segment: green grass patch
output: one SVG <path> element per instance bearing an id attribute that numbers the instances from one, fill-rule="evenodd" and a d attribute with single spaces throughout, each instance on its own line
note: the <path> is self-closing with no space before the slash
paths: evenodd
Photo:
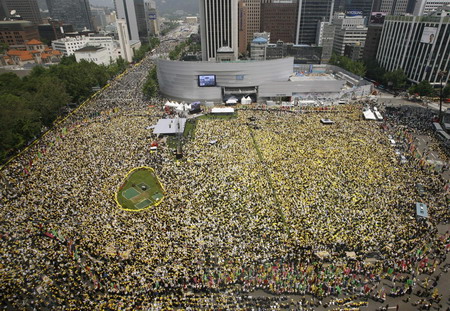
<path id="1" fill-rule="evenodd" d="M 133 170 L 129 173 L 116 195 L 116 201 L 123 209 L 135 211 L 141 210 L 160 203 L 164 196 L 164 190 L 153 170 L 153 169 L 144 167 Z"/>
<path id="2" fill-rule="evenodd" d="M 197 121 L 193 119 L 189 119 L 185 124 L 185 127 L 183 135 L 185 138 L 189 138 L 191 139 L 195 138 L 195 131 L 197 123 Z"/>
<path id="3" fill-rule="evenodd" d="M 197 118 L 197 119 L 204 120 L 229 120 L 237 118 L 237 113 L 232 113 L 234 114 L 217 114 L 219 115 L 213 114 L 209 114 L 203 115 Z"/>

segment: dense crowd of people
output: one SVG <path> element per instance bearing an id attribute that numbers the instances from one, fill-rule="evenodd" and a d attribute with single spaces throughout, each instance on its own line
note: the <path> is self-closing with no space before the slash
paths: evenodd
<path id="1" fill-rule="evenodd" d="M 389 132 L 408 145 L 408 134 L 392 117 L 388 128 L 360 118 L 362 105 L 342 105 L 327 116 L 336 123 L 327 126 L 320 123 L 323 113 L 295 113 L 245 109 L 229 120 L 213 119 L 198 120 L 194 136 L 183 146 L 184 160 L 175 162 L 171 149 L 163 147 L 156 153 L 148 152 L 154 138 L 150 127 L 164 114 L 161 100 L 146 101 L 140 91 L 153 62 L 146 58 L 98 94 L 32 147 L 3 169 L 0 216 L 0 298 L 2 307 L 13 309 L 123 310 L 148 309 L 281 309 L 316 310 L 319 306 L 334 310 L 356 308 L 366 305 L 368 299 L 385 302 L 386 296 L 408 295 L 420 288 L 426 303 L 438 303 L 440 298 L 431 284 L 422 284 L 419 275 L 437 273 L 449 250 L 450 232 L 438 232 L 437 225 L 450 219 L 441 175 L 423 170 L 413 158 L 400 165 L 387 137 Z M 158 206 L 139 213 L 130 213 L 119 208 L 114 201 L 114 195 L 129 170 L 143 165 L 153 167 L 166 191 L 164 201 Z M 425 221 L 414 219 L 416 201 L 428 204 L 430 218 Z M 426 186 L 426 191 L 419 194 L 415 186 L 418 182 Z M 381 280 L 390 280 L 394 286 L 385 288 Z"/>

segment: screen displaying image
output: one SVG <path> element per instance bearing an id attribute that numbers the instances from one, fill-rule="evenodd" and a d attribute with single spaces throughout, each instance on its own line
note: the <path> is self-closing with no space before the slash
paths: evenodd
<path id="1" fill-rule="evenodd" d="M 216 76 L 214 75 L 199 75 L 198 78 L 198 83 L 199 87 L 205 87 L 216 86 Z"/>

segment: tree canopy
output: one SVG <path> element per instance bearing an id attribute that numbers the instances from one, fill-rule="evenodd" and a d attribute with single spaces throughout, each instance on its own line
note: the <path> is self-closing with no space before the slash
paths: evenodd
<path id="1" fill-rule="evenodd" d="M 125 69 L 127 64 L 121 59 L 109 66 L 98 65 L 92 62 L 82 61 L 78 64 L 73 56 L 63 58 L 60 63 L 47 69 L 41 66 L 34 67 L 30 74 L 22 79 L 13 73 L 5 73 L 0 75 L 0 163 L 5 162 L 9 156 L 26 145 L 41 134 L 44 128 L 49 128 L 58 117 L 67 111 L 67 104 L 72 103 L 79 104 L 90 96 L 93 92 L 93 87 L 103 87 L 113 77 Z"/>
<path id="2" fill-rule="evenodd" d="M 330 61 L 331 64 L 338 66 L 361 77 L 365 76 L 366 71 L 366 67 L 363 62 L 359 61 L 354 61 L 347 57 L 334 54 L 333 54 Z"/>
<path id="3" fill-rule="evenodd" d="M 401 69 L 397 69 L 397 70 L 386 72 L 383 76 L 384 83 L 390 88 L 395 89 L 401 89 L 405 87 L 406 85 L 407 77 L 403 70 Z"/>
<path id="4" fill-rule="evenodd" d="M 419 96 L 433 96 L 435 95 L 435 91 L 432 85 L 427 80 L 423 80 L 425 81 L 422 81 L 416 85 L 414 85 L 408 89 L 409 93 L 414 94 L 419 94 Z"/>

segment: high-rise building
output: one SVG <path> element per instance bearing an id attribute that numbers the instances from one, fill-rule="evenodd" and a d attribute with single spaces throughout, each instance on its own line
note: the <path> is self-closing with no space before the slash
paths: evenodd
<path id="1" fill-rule="evenodd" d="M 340 28 L 336 27 L 335 32 L 333 46 L 333 52 L 338 55 L 344 55 L 345 47 L 347 45 L 351 45 L 364 46 L 367 34 L 367 27 L 363 26 L 354 26 L 356 27 Z"/>
<path id="2" fill-rule="evenodd" d="M 55 40 L 60 39 L 65 37 L 65 33 L 69 33 L 74 32 L 73 26 L 69 24 L 65 24 L 62 22 L 55 20 L 49 20 L 48 24 L 41 24 L 36 27 L 38 27 L 39 37 L 44 41 L 49 43 L 50 45 L 53 40 Z"/>
<path id="3" fill-rule="evenodd" d="M 130 40 L 139 40 L 139 30 L 136 13 L 135 6 L 135 0 L 115 0 L 115 6 L 117 14 L 117 19 L 124 19 L 127 25 L 128 36 Z M 143 1 L 139 0 L 137 1 Z"/>
<path id="4" fill-rule="evenodd" d="M 286 0 L 282 1 L 272 0 L 262 0 L 261 7 L 261 25 L 260 27 L 261 31 L 268 32 L 270 33 L 270 42 L 275 43 L 280 40 L 287 43 L 295 43 L 296 28 L 297 24 L 298 4 L 297 0 Z"/>
<path id="5" fill-rule="evenodd" d="M 200 26 L 201 34 L 202 56 L 203 61 L 208 61 L 215 60 L 217 50 L 222 47 L 230 47 L 233 51 L 236 59 L 238 55 L 238 0 L 200 0 Z"/>
<path id="6" fill-rule="evenodd" d="M 364 50 L 364 43 L 356 43 L 354 44 L 349 44 L 345 45 L 344 53 L 344 57 L 345 56 L 354 61 L 358 61 L 362 59 Z"/>
<path id="7" fill-rule="evenodd" d="M 318 47 L 322 47 L 322 54 L 321 63 L 328 63 L 330 60 L 332 55 L 335 31 L 335 27 L 332 23 L 328 22 L 319 22 L 318 25 L 316 44 Z"/>
<path id="8" fill-rule="evenodd" d="M 0 8 L 0 15 L 7 15 L 3 17 L 9 17 L 9 13 L 13 10 L 15 10 L 17 15 L 21 16 L 23 20 L 31 21 L 35 24 L 41 24 L 42 20 L 39 9 L 38 5 L 37 0 L 0 0 L 0 6 L 3 8 Z"/>
<path id="9" fill-rule="evenodd" d="M 339 55 L 344 55 L 346 45 L 355 46 L 361 51 L 366 39 L 367 33 L 367 28 L 365 25 L 365 18 L 361 15 L 355 15 L 351 14 L 335 13 L 333 20 L 333 24 L 335 28 L 333 47 L 333 52 Z"/>
<path id="10" fill-rule="evenodd" d="M 363 16 L 369 16 L 372 10 L 372 8 L 373 0 L 352 0 L 342 1 L 336 0 L 334 7 L 335 12 L 337 11 L 344 12 L 342 11 L 355 12 L 361 12 Z"/>
<path id="11" fill-rule="evenodd" d="M 23 45 L 27 41 L 38 38 L 39 36 L 36 25 L 29 21 L 19 20 L 14 20 L 12 21 L 0 21 L 0 43 L 4 43 L 10 46 L 19 45 Z"/>
<path id="12" fill-rule="evenodd" d="M 315 44 L 317 27 L 318 22 L 323 20 L 323 18 L 328 18 L 328 21 L 331 21 L 332 16 L 334 7 L 334 0 L 299 0 L 298 9 L 298 14 L 296 31 L 296 35 L 295 44 Z"/>
<path id="13" fill-rule="evenodd" d="M 430 13 L 437 10 L 441 7 L 443 6 L 450 5 L 450 0 L 431 0 L 433 1 L 427 0 L 417 0 L 414 8 L 413 15 L 419 16 Z"/>
<path id="14" fill-rule="evenodd" d="M 427 80 L 432 84 L 440 84 L 440 72 L 446 71 L 447 73 L 442 80 L 444 84 L 448 82 L 450 69 L 450 16 L 443 12 L 438 12 L 441 13 L 430 16 L 387 16 L 384 21 L 380 42 L 377 53 L 377 59 L 380 65 L 388 71 L 392 71 L 398 69 L 403 69 L 409 81 L 416 83 Z"/>
<path id="15" fill-rule="evenodd" d="M 248 36 L 247 27 L 247 15 L 248 13 L 246 5 L 243 1 L 239 1 L 238 6 L 238 36 L 239 40 L 238 45 L 239 53 L 244 54 L 247 52 L 248 41 L 247 34 Z"/>
<path id="16" fill-rule="evenodd" d="M 145 11 L 146 19 L 147 23 L 148 35 L 149 36 L 159 35 L 159 30 L 158 15 L 155 2 L 152 0 L 145 0 L 144 4 L 145 6 Z"/>
<path id="17" fill-rule="evenodd" d="M 132 62 L 133 53 L 131 48 L 130 41 L 129 32 L 127 28 L 127 23 L 125 19 L 119 19 L 119 18 L 116 20 L 118 36 L 121 53 L 120 54 L 121 56 L 125 61 Z"/>
<path id="18" fill-rule="evenodd" d="M 88 0 L 47 0 L 47 4 L 51 18 L 56 19 L 68 24 L 72 24 L 75 30 L 82 30 L 85 28 L 93 30 L 93 26 L 89 2 Z"/>
<path id="19" fill-rule="evenodd" d="M 381 12 L 386 13 L 390 15 L 401 15 L 407 13 L 412 13 L 413 7 L 414 9 L 415 0 L 374 0 L 372 8 L 373 13 L 374 12 Z"/>
<path id="20" fill-rule="evenodd" d="M 375 60 L 381 36 L 383 25 L 381 24 L 369 24 L 368 28 L 367 33 L 364 50 L 363 57 L 364 60 Z"/>
<path id="21" fill-rule="evenodd" d="M 92 21 L 94 29 L 98 31 L 101 30 L 103 30 L 106 26 L 108 24 L 106 20 L 106 13 L 105 8 L 98 7 L 92 7 L 91 9 Z"/>
<path id="22" fill-rule="evenodd" d="M 266 49 L 268 44 L 268 40 L 264 38 L 260 37 L 259 37 L 252 40 L 251 46 L 250 51 L 251 49 L 251 59 L 254 60 L 265 60 L 266 58 Z"/>
<path id="23" fill-rule="evenodd" d="M 261 31 L 260 30 L 260 16 L 261 4 L 261 0 L 240 0 L 245 3 L 247 11 L 247 43 L 248 45 L 251 41 L 252 43 L 253 33 Z"/>
<path id="24" fill-rule="evenodd" d="M 135 6 L 136 19 L 138 30 L 139 39 L 144 42 L 148 42 L 149 33 L 148 32 L 148 26 L 145 9 L 145 1 L 143 0 L 134 0 Z"/>

